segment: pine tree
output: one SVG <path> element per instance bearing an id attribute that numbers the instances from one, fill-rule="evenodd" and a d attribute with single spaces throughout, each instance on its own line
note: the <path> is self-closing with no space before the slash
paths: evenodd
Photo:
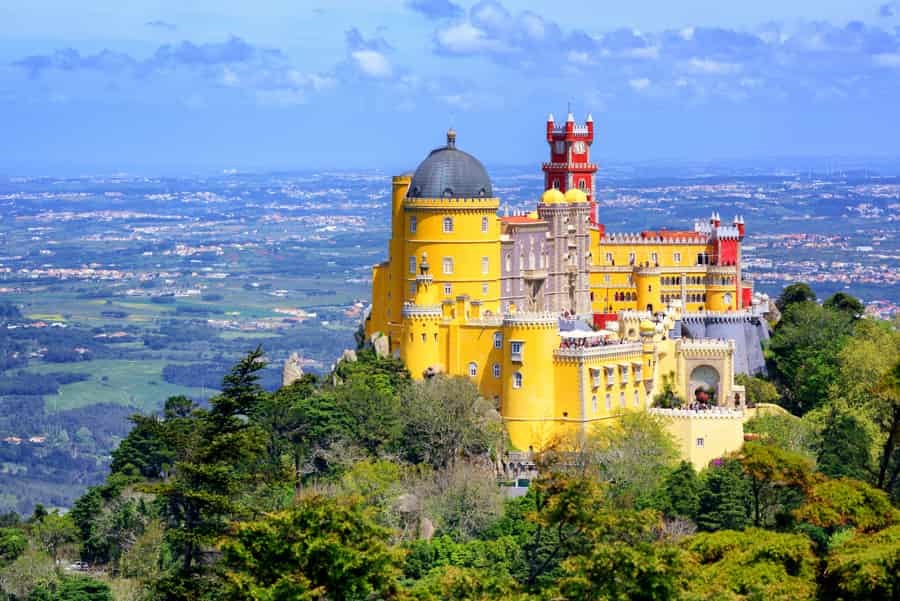
<path id="1" fill-rule="evenodd" d="M 663 510 L 667 515 L 696 520 L 700 499 L 700 482 L 692 465 L 688 462 L 682 461 L 677 468 L 668 475 L 664 483 L 663 492 L 664 499 Z"/>
<path id="2" fill-rule="evenodd" d="M 700 494 L 697 522 L 699 528 L 708 531 L 727 529 L 741 530 L 748 525 L 750 504 L 748 486 L 742 475 L 742 468 L 735 459 L 723 459 L 719 465 L 711 466 L 707 471 L 704 484 Z"/>

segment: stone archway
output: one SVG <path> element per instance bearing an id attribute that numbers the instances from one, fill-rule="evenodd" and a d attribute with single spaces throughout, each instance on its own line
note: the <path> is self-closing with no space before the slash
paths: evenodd
<path id="1" fill-rule="evenodd" d="M 689 379 L 689 387 L 690 395 L 687 403 L 700 402 L 706 402 L 710 404 L 718 404 L 720 401 L 720 382 L 721 378 L 718 370 L 710 365 L 701 365 L 694 368 L 691 372 Z M 709 393 L 709 397 L 705 401 L 703 392 Z"/>

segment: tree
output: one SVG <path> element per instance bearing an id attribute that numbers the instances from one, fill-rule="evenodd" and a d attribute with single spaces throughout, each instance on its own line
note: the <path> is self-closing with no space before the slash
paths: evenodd
<path id="1" fill-rule="evenodd" d="M 28 545 L 28 541 L 22 531 L 16 528 L 0 528 L 0 568 L 14 561 L 24 552 Z"/>
<path id="2" fill-rule="evenodd" d="M 817 466 L 819 471 L 830 477 L 847 477 L 867 481 L 872 475 L 871 462 L 872 438 L 865 426 L 859 418 L 847 411 L 839 411 L 836 405 L 832 405 L 820 437 L 821 441 L 817 453 Z"/>
<path id="3" fill-rule="evenodd" d="M 660 509 L 668 516 L 696 520 L 700 499 L 701 484 L 691 463 L 683 460 L 679 465 L 666 476 L 660 494 Z"/>
<path id="4" fill-rule="evenodd" d="M 675 444 L 660 418 L 644 412 L 628 412 L 615 424 L 597 426 L 593 433 L 585 451 L 587 464 L 598 472 L 600 479 L 609 483 L 609 494 L 611 499 L 623 507 L 631 507 L 636 504 L 646 506 L 671 469 L 676 465 L 678 454 Z"/>
<path id="5" fill-rule="evenodd" d="M 853 536 L 832 549 L 827 558 L 822 589 L 825 599 L 832 599 L 836 601 L 844 599 L 897 599 L 900 594 L 900 525 L 896 525 L 872 534 Z"/>
<path id="6" fill-rule="evenodd" d="M 699 568 L 690 581 L 687 599 L 764 599 L 768 601 L 811 601 L 816 598 L 815 566 L 816 562 L 809 539 L 802 535 L 778 533 L 755 529 L 749 529 L 743 532 L 725 531 L 698 534 L 684 541 L 683 545 Z"/>
<path id="7" fill-rule="evenodd" d="M 411 462 L 426 462 L 438 470 L 451 465 L 460 458 L 482 455 L 496 449 L 500 439 L 502 428 L 500 417 L 492 403 L 481 397 L 477 389 L 468 378 L 439 376 L 415 383 L 404 393 L 403 406 L 405 421 L 402 443 L 403 453 Z"/>
<path id="8" fill-rule="evenodd" d="M 826 299 L 823 304 L 824 307 L 830 309 L 846 313 L 856 319 L 860 318 L 864 314 L 865 308 L 862 302 L 858 299 L 850 295 L 843 292 L 837 292 Z"/>
<path id="9" fill-rule="evenodd" d="M 109 469 L 114 473 L 132 474 L 153 479 L 162 478 L 175 462 L 175 451 L 166 437 L 164 424 L 156 417 L 136 414 L 128 418 L 134 425 L 126 437 L 112 453 L 112 462 Z"/>
<path id="10" fill-rule="evenodd" d="M 816 439 L 816 433 L 815 428 L 806 417 L 800 418 L 790 414 L 762 414 L 744 423 L 744 432 L 758 434 L 761 440 L 767 444 L 779 447 L 784 450 L 800 454 L 811 458 L 815 457 Z"/>
<path id="11" fill-rule="evenodd" d="M 70 515 L 61 515 L 55 511 L 32 524 L 32 534 L 45 552 L 49 554 L 53 561 L 57 562 L 64 547 L 78 540 L 78 531 Z"/>
<path id="12" fill-rule="evenodd" d="M 808 302 L 815 302 L 816 296 L 808 284 L 800 282 L 791 284 L 784 288 L 775 302 L 777 309 L 783 312 L 792 304 Z"/>
<path id="13" fill-rule="evenodd" d="M 830 386 L 836 378 L 838 369 L 838 354 L 852 331 L 853 321 L 847 314 L 822 307 L 812 302 L 801 302 L 788 305 L 775 329 L 769 345 L 769 349 L 775 374 L 784 389 L 784 399 L 787 407 L 794 413 L 802 414 L 816 407 L 827 399 Z"/>
<path id="14" fill-rule="evenodd" d="M 801 455 L 759 442 L 747 442 L 737 455 L 737 459 L 748 481 L 754 526 L 759 527 L 771 524 L 777 512 L 785 512 L 791 503 L 797 503 L 803 491 L 807 489 L 811 481 L 812 463 Z"/>
<path id="15" fill-rule="evenodd" d="M 870 532 L 882 529 L 900 521 L 900 512 L 892 506 L 888 497 L 884 492 L 859 481 L 845 478 L 825 480 L 814 484 L 808 492 L 804 503 L 793 513 L 797 519 L 824 529 L 830 534 L 839 529 L 853 528 L 861 532 Z"/>
<path id="16" fill-rule="evenodd" d="M 773 383 L 767 380 L 757 376 L 752 376 L 745 374 L 736 374 L 735 379 L 736 383 L 745 387 L 745 398 L 747 406 L 752 406 L 760 404 L 776 404 L 781 400 L 781 396 Z"/>
<path id="17" fill-rule="evenodd" d="M 180 563 L 178 571 L 156 582 L 157 594 L 171 599 L 195 597 L 207 582 L 194 576 L 204 570 L 201 560 L 204 552 L 223 531 L 229 519 L 246 509 L 240 502 L 240 496 L 256 478 L 257 461 L 264 449 L 264 436 L 250 420 L 264 393 L 258 384 L 258 373 L 264 366 L 262 349 L 257 348 L 236 364 L 223 380 L 222 394 L 210 399 L 211 408 L 208 412 L 194 411 L 192 417 L 196 437 L 191 439 L 192 447 L 180 453 L 182 460 L 176 463 L 174 477 L 152 489 L 164 499 L 168 524 L 167 541 Z"/>
<path id="18" fill-rule="evenodd" d="M 481 533 L 499 517 L 502 511 L 503 492 L 497 485 L 496 478 L 490 466 L 478 465 L 467 462 L 457 462 L 445 470 L 432 474 L 436 482 L 435 491 L 425 501 L 427 515 L 434 518 L 440 532 L 448 534 L 456 539 L 463 540 L 471 538 Z"/>
<path id="19" fill-rule="evenodd" d="M 704 471 L 697 515 L 697 525 L 701 530 L 714 531 L 726 529 L 740 530 L 748 524 L 751 504 L 748 483 L 744 480 L 742 466 L 734 458 L 726 458 L 716 461 Z"/>
<path id="20" fill-rule="evenodd" d="M 388 600 L 400 598 L 397 580 L 400 555 L 387 545 L 388 532 L 375 524 L 369 513 L 358 504 L 319 496 L 312 496 L 301 500 L 297 507 L 287 511 L 270 514 L 259 520 L 233 524 L 231 533 L 222 545 L 227 597 L 262 601 L 287 599 L 348 601 L 375 598 Z"/>
<path id="21" fill-rule="evenodd" d="M 35 588 L 28 597 L 28 601 L 114 601 L 111 590 L 107 584 L 86 576 L 79 575 L 75 576 L 66 576 L 55 582 Z"/>

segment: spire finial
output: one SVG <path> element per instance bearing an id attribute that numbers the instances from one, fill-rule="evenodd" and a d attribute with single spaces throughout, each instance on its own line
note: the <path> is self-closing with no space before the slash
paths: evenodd
<path id="1" fill-rule="evenodd" d="M 447 148 L 455 148 L 456 136 L 455 129 L 451 127 L 447 132 Z"/>

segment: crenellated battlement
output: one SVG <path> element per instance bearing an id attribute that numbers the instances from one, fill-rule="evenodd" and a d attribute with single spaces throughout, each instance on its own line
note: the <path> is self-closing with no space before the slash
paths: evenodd
<path id="1" fill-rule="evenodd" d="M 550 312 L 523 312 L 503 315 L 503 326 L 528 327 L 526 326 L 545 327 L 558 327 L 559 319 L 557 314 Z"/>
<path id="2" fill-rule="evenodd" d="M 410 303 L 405 303 L 402 309 L 402 317 L 405 319 L 415 319 L 438 318 L 442 317 L 442 307 L 439 305 L 417 305 Z"/>
<path id="3" fill-rule="evenodd" d="M 743 419 L 743 411 L 734 410 L 729 408 L 716 406 L 706 410 L 675 409 L 657 408 L 648 409 L 650 414 L 669 418 L 692 419 Z"/>
<path id="4" fill-rule="evenodd" d="M 403 203 L 405 209 L 433 210 L 460 209 L 495 210 L 499 208 L 500 203 L 498 197 L 450 198 L 411 198 L 407 197 Z"/>
<path id="5" fill-rule="evenodd" d="M 630 342 L 626 343 L 613 343 L 605 345 L 569 348 L 559 348 L 554 351 L 554 358 L 561 360 L 598 359 L 618 359 L 632 357 L 636 355 L 640 355 L 643 351 L 643 346 L 641 342 Z"/>
<path id="6" fill-rule="evenodd" d="M 748 310 L 721 312 L 717 311 L 683 312 L 681 321 L 691 323 L 738 323 L 749 322 L 759 318 L 759 316 L 753 312 Z"/>
<path id="7" fill-rule="evenodd" d="M 647 236 L 642 233 L 627 232 L 625 233 L 607 232 L 600 239 L 601 244 L 651 245 L 705 245 L 709 244 L 710 240 L 708 236 L 699 236 L 695 234 L 685 233 L 685 235 Z"/>

